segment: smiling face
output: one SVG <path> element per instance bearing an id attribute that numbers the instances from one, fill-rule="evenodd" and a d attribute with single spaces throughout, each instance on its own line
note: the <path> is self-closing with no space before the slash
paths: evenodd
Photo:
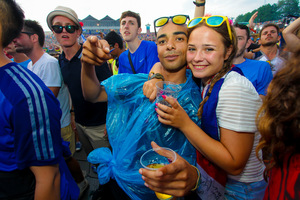
<path id="1" fill-rule="evenodd" d="M 190 35 L 188 43 L 187 58 L 188 65 L 192 71 L 194 76 L 197 78 L 202 78 L 204 84 L 206 83 L 216 74 L 223 68 L 224 62 L 229 56 L 232 50 L 230 49 L 226 50 L 224 44 L 223 39 L 221 35 L 211 28 L 204 26 L 200 26 L 192 31 Z"/>
<path id="2" fill-rule="evenodd" d="M 125 42 L 130 42 L 136 39 L 141 32 L 141 28 L 138 27 L 138 23 L 136 18 L 128 16 L 124 18 L 123 18 L 120 23 L 120 32 Z"/>
<path id="3" fill-rule="evenodd" d="M 81 34 L 81 30 L 79 29 L 74 31 L 76 32 L 72 33 L 68 33 L 64 27 L 62 33 L 55 33 L 53 30 L 53 33 L 61 46 L 66 48 L 71 47 L 77 43 L 77 39 L 79 38 Z M 63 26 L 70 25 L 76 25 L 73 21 L 66 17 L 62 16 L 55 16 L 52 21 L 52 25 L 59 25 Z"/>
<path id="4" fill-rule="evenodd" d="M 163 66 L 166 70 L 167 71 L 172 72 L 176 72 L 180 70 L 185 67 L 186 67 L 186 63 L 187 41 L 187 30 L 186 26 L 182 25 L 176 25 L 170 21 L 160 29 L 159 30 L 157 36 L 157 44 L 158 56 Z"/>

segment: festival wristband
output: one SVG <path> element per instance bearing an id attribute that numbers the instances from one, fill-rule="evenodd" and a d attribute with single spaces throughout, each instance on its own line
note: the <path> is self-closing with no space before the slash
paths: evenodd
<path id="1" fill-rule="evenodd" d="M 198 7 L 204 6 L 206 2 L 201 3 L 194 1 L 192 2 Z"/>
<path id="2" fill-rule="evenodd" d="M 194 191 L 199 187 L 200 183 L 201 175 L 197 167 L 196 167 L 192 165 L 192 167 L 194 167 L 197 171 L 198 176 L 196 185 L 195 186 L 191 191 Z"/>

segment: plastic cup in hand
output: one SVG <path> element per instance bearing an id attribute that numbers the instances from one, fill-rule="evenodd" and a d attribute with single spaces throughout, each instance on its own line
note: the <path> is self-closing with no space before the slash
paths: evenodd
<path id="1" fill-rule="evenodd" d="M 168 148 L 161 147 L 159 148 L 151 149 L 147 151 L 141 156 L 140 161 L 141 165 L 145 168 L 149 170 L 156 170 L 159 168 L 172 163 L 175 162 L 176 158 L 176 154 L 172 149 Z M 171 195 L 155 192 L 156 195 L 158 199 L 163 200 L 169 200 L 173 198 L 173 196 Z"/>
<path id="2" fill-rule="evenodd" d="M 181 90 L 181 86 L 172 82 L 168 81 L 160 81 L 156 83 L 157 93 L 156 102 L 167 106 L 171 107 L 171 106 L 166 100 L 162 98 L 162 94 L 163 95 L 177 99 L 178 95 Z"/>

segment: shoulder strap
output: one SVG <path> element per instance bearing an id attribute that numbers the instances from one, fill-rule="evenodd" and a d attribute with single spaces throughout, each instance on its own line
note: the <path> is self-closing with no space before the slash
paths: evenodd
<path id="1" fill-rule="evenodd" d="M 133 72 L 133 74 L 136 74 L 136 72 L 133 65 L 130 54 L 130 52 L 128 49 L 128 58 Z"/>

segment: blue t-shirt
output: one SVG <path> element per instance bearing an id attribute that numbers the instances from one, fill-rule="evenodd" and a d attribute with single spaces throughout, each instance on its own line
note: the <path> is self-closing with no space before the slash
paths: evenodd
<path id="1" fill-rule="evenodd" d="M 32 59 L 28 59 L 28 60 L 18 63 L 20 65 L 25 68 L 27 68 L 28 65 L 31 60 Z M 13 57 L 11 60 L 14 61 Z"/>
<path id="2" fill-rule="evenodd" d="M 155 43 L 156 42 L 149 41 L 145 41 L 143 40 L 138 48 L 133 54 L 131 52 L 130 54 L 133 65 L 136 72 L 137 73 L 144 73 L 148 74 L 155 63 L 160 61 L 159 60 L 157 51 L 157 47 Z M 128 54 L 129 50 L 127 50 L 121 54 L 119 58 L 119 74 L 124 73 L 134 74 L 133 73 L 128 57 Z"/>
<path id="3" fill-rule="evenodd" d="M 252 83 L 259 95 L 266 95 L 266 92 L 267 88 L 273 77 L 270 65 L 267 62 L 255 60 L 246 59 L 243 63 L 234 65 L 240 68 L 244 74 L 245 77 Z"/>
<path id="4" fill-rule="evenodd" d="M 61 176 L 61 185 L 60 189 L 61 195 L 61 199 L 74 199 L 78 198 L 79 190 L 67 167 L 63 157 L 63 145 L 60 130 L 60 122 L 61 112 L 58 101 L 49 88 L 32 72 L 13 62 L 6 65 L 0 68 L 0 105 L 1 109 L 0 122 L 0 171 L 8 172 L 12 170 L 29 168 L 31 166 L 43 166 L 59 164 L 59 168 Z"/>

